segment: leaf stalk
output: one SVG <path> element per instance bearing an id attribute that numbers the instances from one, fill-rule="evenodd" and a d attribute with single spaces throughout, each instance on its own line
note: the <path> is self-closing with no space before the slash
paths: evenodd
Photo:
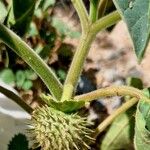
<path id="1" fill-rule="evenodd" d="M 107 128 L 119 115 L 125 112 L 130 108 L 135 105 L 138 101 L 138 99 L 136 98 L 131 98 L 133 99 L 129 100 L 116 110 L 109 116 L 96 128 L 94 138 L 95 136 L 95 138 Z"/>
<path id="2" fill-rule="evenodd" d="M 58 100 L 61 98 L 62 90 L 62 86 L 60 82 L 55 75 L 51 69 L 46 64 L 34 51 L 34 50 L 29 47 L 23 40 L 12 31 L 2 24 L 0 22 L 0 40 L 2 41 L 17 54 L 35 71 L 40 77 L 43 81 L 54 97 Z"/>
<path id="3" fill-rule="evenodd" d="M 144 95 L 142 91 L 133 87 L 125 86 L 111 86 L 109 87 L 108 87 L 100 89 L 90 92 L 86 94 L 78 95 L 80 96 L 75 96 L 75 99 L 78 100 L 85 100 L 83 101 L 89 102 L 93 100 L 106 97 L 115 96 L 129 96 L 134 97 L 138 99 L 145 99 L 143 100 L 149 101 L 149 99 Z"/>

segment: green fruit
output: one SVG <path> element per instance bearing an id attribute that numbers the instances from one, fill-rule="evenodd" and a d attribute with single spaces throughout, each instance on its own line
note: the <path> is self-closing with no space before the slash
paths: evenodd
<path id="1" fill-rule="evenodd" d="M 66 114 L 60 111 L 50 107 L 46 106 L 43 107 L 39 107 L 33 112 L 32 119 L 32 124 L 31 124 L 33 127 L 30 131 L 32 135 L 34 135 L 33 139 L 35 140 L 35 144 L 34 142 L 35 147 L 41 146 L 43 150 L 70 150 L 77 149 L 75 150 L 91 148 L 87 145 L 95 140 L 91 137 L 91 136 L 93 132 L 94 131 L 88 128 L 91 124 L 91 123 L 87 121 L 87 119 L 80 116 L 76 114 Z"/>

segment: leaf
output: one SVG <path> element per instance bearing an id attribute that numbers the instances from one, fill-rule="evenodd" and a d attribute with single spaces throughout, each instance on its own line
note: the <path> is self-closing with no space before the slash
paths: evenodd
<path id="1" fill-rule="evenodd" d="M 29 69 L 25 70 L 25 73 L 26 79 L 31 80 L 36 80 L 37 78 L 37 76 L 33 70 Z"/>
<path id="2" fill-rule="evenodd" d="M 19 69 L 16 73 L 16 83 L 17 87 L 20 87 L 18 88 L 22 87 L 23 84 L 26 78 L 26 75 L 25 77 L 24 71 L 20 70 Z"/>
<path id="3" fill-rule="evenodd" d="M 79 38 L 81 34 L 79 32 L 71 30 L 69 27 L 70 26 L 68 26 L 62 21 L 58 18 L 57 17 L 53 17 L 52 22 L 52 24 L 58 31 L 62 36 L 68 36 L 72 38 Z"/>
<path id="4" fill-rule="evenodd" d="M 127 79 L 127 84 L 130 86 L 132 86 L 139 89 L 143 89 L 143 84 L 141 80 L 141 79 L 134 77 L 130 77 L 128 78 Z"/>
<path id="5" fill-rule="evenodd" d="M 8 13 L 6 8 L 2 1 L 0 1 L 0 21 L 2 24 L 5 19 L 7 15 L 7 13 Z"/>
<path id="6" fill-rule="evenodd" d="M 10 142 L 8 146 L 8 150 L 28 150 L 28 144 L 29 146 L 27 139 L 25 135 L 21 134 L 18 134 L 14 136 Z"/>
<path id="7" fill-rule="evenodd" d="M 18 36 L 8 28 L 2 24 L 0 22 L 0 40 L 6 44 L 9 47 L 18 55 L 36 72 L 43 81 L 53 95 L 59 100 L 61 96 L 62 92 L 62 85 L 52 70 L 32 49 Z"/>
<path id="8" fill-rule="evenodd" d="M 116 6 L 116 7 L 122 16 L 128 27 L 128 29 L 132 39 L 136 55 L 140 61 L 142 59 L 145 52 L 146 47 L 147 47 L 150 35 L 150 0 L 113 0 L 113 1 Z"/>
<path id="9" fill-rule="evenodd" d="M 149 99 L 150 97 L 150 87 L 148 88 L 143 89 L 144 95 L 148 97 Z"/>
<path id="10" fill-rule="evenodd" d="M 44 46 L 39 54 L 42 59 L 44 59 L 48 58 L 50 53 L 51 53 L 52 49 L 52 48 L 51 44 L 47 45 Z"/>
<path id="11" fill-rule="evenodd" d="M 144 101 L 145 100 L 140 100 L 137 108 L 136 114 L 136 118 L 135 135 L 134 141 L 135 149 L 138 150 L 149 150 L 150 148 L 150 102 Z"/>
<path id="12" fill-rule="evenodd" d="M 28 37 L 31 37 L 39 35 L 38 34 L 38 30 L 36 24 L 33 22 L 31 22 L 27 33 L 28 33 Z"/>
<path id="13" fill-rule="evenodd" d="M 0 79 L 7 84 L 12 85 L 14 85 L 15 81 L 15 76 L 12 70 L 10 69 L 4 69 L 0 74 Z"/>
<path id="14" fill-rule="evenodd" d="M 105 136 L 102 142 L 101 149 L 102 150 L 120 150 L 122 149 L 127 150 L 132 149 L 132 142 L 134 134 L 134 124 L 135 120 L 133 115 L 136 109 L 132 108 L 127 111 L 127 112 L 122 114 L 118 117 L 115 120 L 110 127 Z"/>
<path id="15" fill-rule="evenodd" d="M 14 30 L 21 36 L 23 36 L 26 32 L 29 27 L 30 23 L 31 22 L 35 7 L 36 3 L 36 0 L 13 0 L 12 3 L 12 5 L 10 9 L 7 21 L 7 24 L 13 28 L 13 30 Z"/>
<path id="16" fill-rule="evenodd" d="M 50 95 L 47 96 L 43 94 L 42 93 L 41 97 L 44 102 L 51 107 L 52 107 L 58 110 L 62 111 L 66 113 L 69 113 L 77 111 L 79 109 L 80 109 L 85 106 L 85 101 L 79 100 L 81 101 L 74 100 L 58 101 L 54 100 Z"/>
<path id="17" fill-rule="evenodd" d="M 136 77 L 129 77 L 126 79 L 126 83 L 129 87 L 130 86 L 137 88 L 141 90 L 143 89 L 143 84 L 142 80 Z M 125 100 L 129 100 L 131 97 L 130 96 L 126 96 Z"/>
<path id="18" fill-rule="evenodd" d="M 61 69 L 58 69 L 57 73 L 59 78 L 61 79 L 59 80 L 65 81 L 66 77 L 66 73 L 65 70 Z"/>
<path id="19" fill-rule="evenodd" d="M 33 85 L 32 81 L 28 80 L 27 80 L 23 83 L 22 88 L 22 89 L 26 90 L 30 90 L 31 89 Z"/>
<path id="20" fill-rule="evenodd" d="M 46 11 L 48 8 L 49 7 L 54 5 L 56 1 L 54 0 L 43 0 L 42 3 L 42 7 L 43 11 Z"/>

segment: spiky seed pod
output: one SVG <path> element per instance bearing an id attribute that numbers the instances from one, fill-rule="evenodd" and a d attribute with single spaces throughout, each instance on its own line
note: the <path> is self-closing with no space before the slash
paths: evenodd
<path id="1" fill-rule="evenodd" d="M 92 124 L 88 122 L 86 118 L 80 117 L 79 115 L 75 114 L 66 114 L 53 108 L 46 106 L 42 107 L 38 107 L 33 113 L 31 121 L 31 124 L 33 127 L 30 133 L 33 134 L 36 147 L 37 146 L 41 146 L 43 150 L 82 150 L 87 149 L 89 148 L 88 143 L 92 143 L 94 139 L 90 136 L 93 132 L 94 131 L 88 128 L 88 126 Z"/>

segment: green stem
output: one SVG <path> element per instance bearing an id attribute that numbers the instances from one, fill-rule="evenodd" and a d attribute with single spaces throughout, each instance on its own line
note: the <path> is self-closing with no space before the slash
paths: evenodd
<path id="1" fill-rule="evenodd" d="M 98 17 L 100 18 L 103 17 L 108 3 L 108 0 L 100 0 L 99 7 Z"/>
<path id="2" fill-rule="evenodd" d="M 115 96 L 128 96 L 126 95 L 137 98 L 138 99 L 143 99 L 147 101 L 149 101 L 149 99 L 144 95 L 142 91 L 137 89 L 133 87 L 125 86 L 110 86 L 112 87 L 108 87 L 96 90 L 92 92 L 85 94 L 77 96 L 75 96 L 75 99 L 78 100 L 83 100 L 89 102 L 93 100 L 106 97 Z"/>
<path id="3" fill-rule="evenodd" d="M 112 25 L 117 21 L 120 20 L 120 17 L 118 17 L 118 13 L 111 13 L 113 14 L 109 14 L 109 15 L 102 18 L 101 19 L 90 26 L 90 25 L 86 28 L 85 33 L 82 34 L 79 45 L 78 46 L 75 54 L 73 58 L 73 60 L 69 69 L 69 71 L 66 78 L 64 89 L 66 92 L 65 87 L 72 87 L 70 86 L 76 87 L 77 82 L 81 72 L 83 68 L 83 65 L 88 53 L 92 42 L 98 32 L 103 29 Z M 73 94 L 73 90 L 71 91 L 70 89 L 71 94 L 68 95 L 72 95 Z M 64 91 L 63 94 L 64 96 Z M 117 14 L 117 18 L 116 16 Z M 116 20 L 113 20 L 114 19 Z"/>
<path id="4" fill-rule="evenodd" d="M 61 100 L 62 101 L 70 100 L 72 96 L 72 93 L 74 88 L 71 84 L 68 84 L 64 85 L 64 86 L 63 90 L 64 88 Z"/>
<path id="5" fill-rule="evenodd" d="M 87 34 L 83 35 L 82 36 L 78 47 L 74 56 L 73 60 L 69 69 L 69 72 L 68 72 L 64 86 L 64 90 L 65 92 L 65 88 L 69 87 L 73 86 L 71 87 L 76 87 L 77 82 L 83 67 L 84 62 L 89 50 L 91 44 L 94 37 L 93 38 L 92 32 L 88 32 Z M 72 93 L 68 94 L 72 96 L 73 92 L 73 88 L 71 92 L 71 90 L 69 91 Z M 63 94 L 64 96 L 64 91 Z"/>
<path id="6" fill-rule="evenodd" d="M 129 100 L 121 106 L 121 107 L 116 110 L 109 116 L 96 128 L 95 135 L 94 136 L 96 137 L 108 127 L 118 116 L 126 111 L 138 102 L 138 99 L 136 98 L 131 98 L 133 99 Z"/>
<path id="7" fill-rule="evenodd" d="M 34 111 L 33 110 L 29 105 L 25 103 L 23 99 L 22 99 L 17 95 L 13 92 L 6 88 L 2 86 L 0 86 L 0 92 L 2 93 L 9 98 L 14 101 L 26 111 L 30 114 Z"/>
<path id="8" fill-rule="evenodd" d="M 121 17 L 119 13 L 117 12 L 119 11 L 115 11 L 103 17 L 97 21 L 92 25 L 92 29 L 93 33 L 97 33 L 103 29 L 104 28 L 110 27 L 110 26 L 114 24 L 118 21 L 121 20 Z"/>
<path id="9" fill-rule="evenodd" d="M 88 18 L 88 14 L 86 9 L 82 0 L 71 0 L 73 5 L 75 8 L 77 12 L 80 19 L 82 30 L 83 34 L 88 28 L 89 22 Z"/>
<path id="10" fill-rule="evenodd" d="M 61 98 L 62 90 L 62 86 L 58 79 L 56 77 L 52 70 L 48 67 L 40 57 L 26 44 L 22 39 L 9 29 L 2 24 L 0 24 L 0 40 L 1 40 L 16 53 L 29 65 L 30 65 L 33 70 L 39 75 L 48 88 L 52 94 L 56 99 L 60 99 Z"/>
<path id="11" fill-rule="evenodd" d="M 90 0 L 90 20 L 93 24 L 98 18 L 98 10 L 99 0 Z"/>

